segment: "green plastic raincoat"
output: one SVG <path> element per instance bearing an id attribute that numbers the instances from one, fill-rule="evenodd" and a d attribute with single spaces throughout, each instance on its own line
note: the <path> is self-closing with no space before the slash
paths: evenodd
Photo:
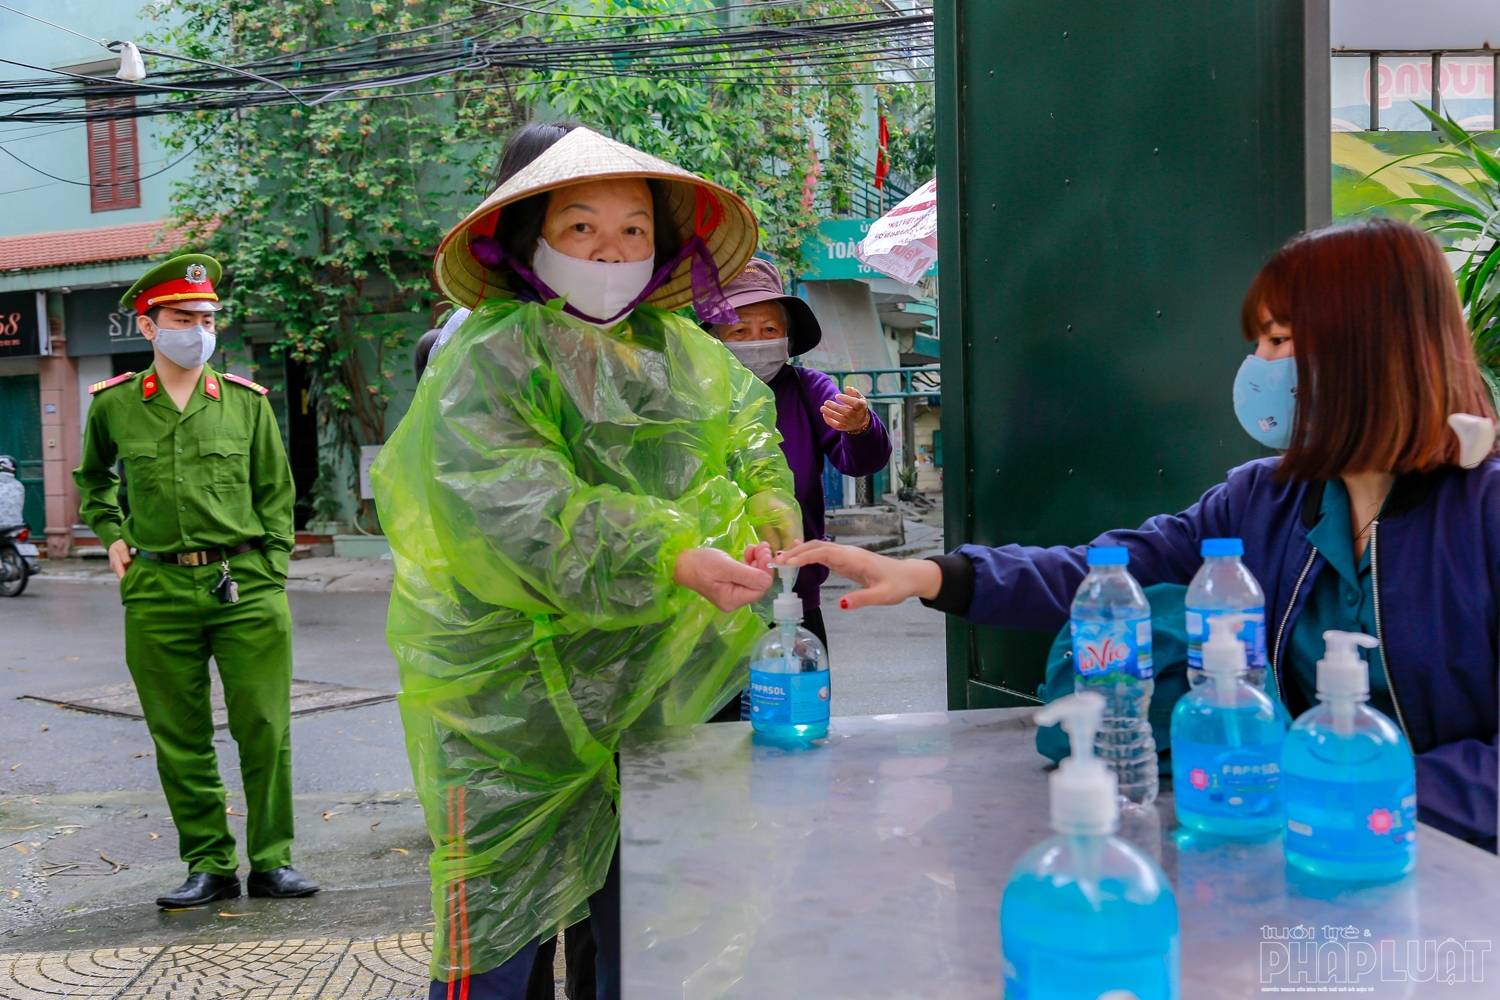
<path id="1" fill-rule="evenodd" d="M 587 897 L 602 885 L 617 839 L 615 750 L 622 732 L 634 725 L 698 723 L 707 718 L 747 683 L 746 654 L 765 626 L 749 608 L 726 614 L 671 580 L 677 553 L 709 545 L 738 556 L 760 539 L 783 547 L 801 531 L 790 472 L 780 450 L 772 392 L 691 320 L 645 306 L 608 332 L 541 303 L 484 302 L 434 358 L 409 411 L 371 471 L 376 497 L 397 565 L 387 635 L 402 672 L 400 704 L 415 781 L 433 839 L 434 978 L 447 981 L 496 967 L 533 939 L 585 916 Z"/>

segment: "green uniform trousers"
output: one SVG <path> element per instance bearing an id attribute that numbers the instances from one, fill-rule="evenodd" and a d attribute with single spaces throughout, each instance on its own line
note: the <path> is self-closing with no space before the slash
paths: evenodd
<path id="1" fill-rule="evenodd" d="M 208 659 L 214 657 L 223 684 L 230 733 L 237 744 L 247 804 L 247 847 L 251 870 L 264 872 L 289 864 L 293 830 L 290 733 L 291 621 L 282 579 L 258 549 L 230 558 L 230 571 L 239 585 L 240 601 L 226 605 L 211 591 L 223 574 L 219 563 L 191 568 L 135 557 L 120 586 L 125 612 L 126 658 L 156 750 L 158 773 L 178 832 L 180 855 L 191 871 L 233 876 L 238 866 L 235 843 L 226 821 L 226 797 L 214 748 Z"/>

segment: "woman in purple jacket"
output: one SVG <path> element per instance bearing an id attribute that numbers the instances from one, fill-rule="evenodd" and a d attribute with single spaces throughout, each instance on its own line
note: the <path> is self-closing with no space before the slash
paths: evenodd
<path id="1" fill-rule="evenodd" d="M 1363 630 L 1380 641 L 1369 662 L 1371 702 L 1398 722 L 1416 754 L 1419 820 L 1494 851 L 1497 817 L 1497 663 L 1500 659 L 1500 460 L 1492 456 L 1493 425 L 1462 417 L 1456 422 L 1477 435 L 1461 442 L 1448 418 L 1463 413 L 1494 421 L 1490 397 L 1476 363 L 1450 271 L 1433 239 L 1404 223 L 1376 220 L 1318 231 L 1292 240 L 1266 265 L 1246 296 L 1241 323 L 1257 351 L 1246 359 L 1235 382 L 1235 410 L 1250 435 L 1285 454 L 1241 465 L 1185 512 L 1153 517 L 1138 529 L 1109 531 L 1091 544 L 1128 547 L 1131 573 L 1144 585 L 1191 581 L 1203 538 L 1242 537 L 1245 563 L 1266 589 L 1269 663 L 1281 697 L 1295 716 L 1311 704 L 1324 629 Z M 821 562 L 864 586 L 841 601 L 842 608 L 898 603 L 910 596 L 976 624 L 1057 631 L 1067 621 L 1072 598 L 1085 573 L 1086 547 L 966 546 L 930 560 L 899 561 L 814 540 L 783 555 L 793 566 Z"/>
<path id="2" fill-rule="evenodd" d="M 892 449 L 888 433 L 860 393 L 851 387 L 841 392 L 829 376 L 819 371 L 789 365 L 790 358 L 814 349 L 822 339 L 818 320 L 806 301 L 784 293 L 779 269 L 770 261 L 753 257 L 742 272 L 724 287 L 725 296 L 740 317 L 737 323 L 716 325 L 712 331 L 739 360 L 773 390 L 776 399 L 777 428 L 783 438 L 781 446 L 793 474 L 795 495 L 802 512 L 804 539 L 824 539 L 825 522 L 822 478 L 825 459 L 846 476 L 871 476 L 888 465 Z M 794 589 L 803 601 L 805 626 L 827 644 L 820 604 L 820 587 L 829 574 L 826 568 L 816 565 L 800 573 Z"/>

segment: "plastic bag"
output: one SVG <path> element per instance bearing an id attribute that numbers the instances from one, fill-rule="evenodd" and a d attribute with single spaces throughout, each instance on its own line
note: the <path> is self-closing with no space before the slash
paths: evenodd
<path id="1" fill-rule="evenodd" d="M 677 553 L 708 544 L 737 556 L 760 539 L 780 549 L 798 540 L 801 521 L 780 444 L 772 392 L 690 320 L 645 306 L 608 332 L 542 304 L 493 301 L 482 304 L 431 363 L 408 413 L 371 470 L 377 501 L 397 566 L 387 634 L 401 671 L 400 707 L 417 790 L 433 837 L 434 977 L 445 981 L 495 968 L 531 940 L 584 917 L 587 897 L 603 883 L 617 838 L 615 748 L 630 726 L 696 723 L 707 719 L 747 683 L 745 655 L 766 627 L 749 608 L 726 615 L 670 579 Z"/>

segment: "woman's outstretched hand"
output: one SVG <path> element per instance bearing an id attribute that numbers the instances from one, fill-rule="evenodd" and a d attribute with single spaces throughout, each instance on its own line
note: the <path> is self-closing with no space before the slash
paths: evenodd
<path id="1" fill-rule="evenodd" d="M 862 607 L 900 604 L 913 596 L 932 600 L 937 596 L 942 584 L 941 570 L 937 564 L 927 559 L 897 560 L 860 548 L 823 541 L 811 541 L 777 554 L 775 562 L 799 567 L 814 563 L 823 565 L 862 587 L 840 599 L 839 605 L 844 611 Z"/>
<path id="2" fill-rule="evenodd" d="M 858 389 L 848 386 L 831 400 L 824 402 L 820 411 L 825 423 L 832 429 L 851 434 L 858 434 L 868 429 L 871 423 L 871 417 L 868 404 Z"/>
<path id="3" fill-rule="evenodd" d="M 744 562 L 738 561 L 728 554 L 713 548 L 690 549 L 678 554 L 673 575 L 674 582 L 698 593 L 723 612 L 733 611 L 750 604 L 764 596 L 774 581 L 769 570 L 771 558 L 770 546 L 763 543 L 746 549 Z"/>

